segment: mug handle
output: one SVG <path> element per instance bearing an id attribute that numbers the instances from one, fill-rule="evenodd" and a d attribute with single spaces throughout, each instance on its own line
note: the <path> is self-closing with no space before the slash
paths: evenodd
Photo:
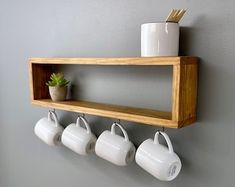
<path id="1" fill-rule="evenodd" d="M 49 111 L 48 114 L 48 121 L 54 121 L 55 123 L 56 128 L 58 125 L 59 127 L 58 123 L 58 119 L 56 113 L 53 111 Z M 52 120 L 52 118 L 53 118 L 53 119 Z"/>
<path id="2" fill-rule="evenodd" d="M 76 123 L 76 127 L 81 127 L 80 121 L 82 121 L 84 124 L 86 128 L 87 132 L 87 133 L 91 133 L 91 130 L 89 125 L 87 121 L 84 117 L 79 116 L 77 119 Z"/>
<path id="3" fill-rule="evenodd" d="M 154 144 L 159 144 L 158 137 L 159 139 L 159 134 L 161 134 L 163 136 L 167 143 L 169 151 L 169 153 L 173 153 L 174 151 L 173 152 L 173 147 L 171 142 L 169 136 L 164 132 L 157 131 L 154 137 Z"/>
<path id="4" fill-rule="evenodd" d="M 111 128 L 111 134 L 116 134 L 115 131 L 115 126 L 118 126 L 121 130 L 124 136 L 125 140 L 125 141 L 129 141 L 128 135 L 124 128 L 118 123 L 116 122 L 114 122 Z"/>

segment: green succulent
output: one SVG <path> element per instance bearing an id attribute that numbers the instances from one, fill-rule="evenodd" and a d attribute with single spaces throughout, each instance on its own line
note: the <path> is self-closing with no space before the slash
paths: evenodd
<path id="1" fill-rule="evenodd" d="M 53 73 L 54 74 L 51 74 L 50 79 L 46 84 L 47 86 L 56 87 L 54 86 L 64 87 L 68 85 L 69 81 L 67 81 L 64 77 L 63 73 Z"/>

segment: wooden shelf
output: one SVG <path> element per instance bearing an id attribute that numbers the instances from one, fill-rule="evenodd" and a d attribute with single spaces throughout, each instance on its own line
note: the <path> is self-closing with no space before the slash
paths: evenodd
<path id="1" fill-rule="evenodd" d="M 193 123 L 196 119 L 196 109 L 197 87 L 198 58 L 194 57 L 155 57 L 147 58 L 149 57 L 141 58 L 136 57 L 134 58 L 30 58 L 29 61 L 30 86 L 31 94 L 31 102 L 33 104 L 45 107 L 83 113 L 94 115 L 119 119 L 141 123 L 171 128 L 180 128 Z M 172 112 L 166 112 L 148 109 L 137 108 L 125 106 L 121 106 L 84 101 L 72 101 L 54 102 L 49 99 L 50 98 L 48 88 L 45 84 L 49 79 L 54 67 L 61 64 L 88 65 L 162 65 L 173 66 L 172 93 Z"/>
<path id="2" fill-rule="evenodd" d="M 30 57 L 29 62 L 35 64 L 72 64 L 79 65 L 77 64 L 84 65 L 149 65 L 171 65 L 188 64 L 197 63 L 198 60 L 197 57 L 193 57 L 183 56 L 181 57 L 139 57 L 119 58 L 31 58 Z"/>
<path id="3" fill-rule="evenodd" d="M 84 101 L 74 101 L 74 100 L 58 102 L 54 102 L 50 99 L 43 99 L 39 100 L 36 100 L 32 101 L 32 104 L 35 104 L 40 106 L 52 108 L 69 111 L 83 113 L 100 116 L 113 118 L 117 119 L 121 119 L 129 121 L 139 122 L 141 123 L 145 122 L 145 124 L 154 125 L 163 125 L 167 124 L 173 128 L 177 128 L 178 125 L 171 121 L 171 112 L 165 112 L 147 109 L 145 109 L 130 107 L 121 106 L 106 104 Z"/>

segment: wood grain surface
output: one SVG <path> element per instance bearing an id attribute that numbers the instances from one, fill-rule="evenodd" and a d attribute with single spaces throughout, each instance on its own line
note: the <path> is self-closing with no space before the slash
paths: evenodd
<path id="1" fill-rule="evenodd" d="M 33 104 L 45 107 L 88 114 L 119 119 L 157 126 L 172 128 L 180 128 L 189 125 L 196 121 L 197 86 L 198 72 L 198 57 L 193 57 L 186 56 L 182 57 L 148 57 L 144 58 L 140 57 L 118 58 L 29 58 L 30 89 L 32 105 Z M 74 101 L 53 102 L 50 98 L 48 88 L 45 83 L 48 81 L 53 70 L 58 65 L 66 65 L 66 64 L 70 65 L 74 64 L 81 65 L 155 65 L 169 65 L 173 66 L 172 93 L 172 111 L 166 112 L 156 110 L 114 105 L 98 103 L 86 101 Z"/>

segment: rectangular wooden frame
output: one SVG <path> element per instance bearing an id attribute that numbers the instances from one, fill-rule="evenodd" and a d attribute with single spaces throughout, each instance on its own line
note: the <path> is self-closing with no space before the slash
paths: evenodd
<path id="1" fill-rule="evenodd" d="M 31 103 L 37 105 L 45 107 L 58 109 L 106 117 L 136 122 L 145 124 L 165 127 L 170 128 L 180 128 L 186 126 L 195 122 L 196 118 L 197 83 L 198 75 L 198 58 L 186 56 L 187 57 L 151 57 L 143 58 L 139 57 L 133 58 L 30 58 L 29 61 L 30 88 L 31 96 Z M 131 65 L 144 66 L 149 65 L 153 66 L 157 65 L 166 66 L 173 66 L 172 95 L 172 111 L 166 112 L 149 109 L 138 108 L 106 104 L 84 101 L 77 101 L 73 100 L 60 102 L 55 102 L 51 101 L 47 87 L 45 84 L 49 79 L 54 67 L 57 65 L 67 65 L 65 64 L 102 65 Z"/>

